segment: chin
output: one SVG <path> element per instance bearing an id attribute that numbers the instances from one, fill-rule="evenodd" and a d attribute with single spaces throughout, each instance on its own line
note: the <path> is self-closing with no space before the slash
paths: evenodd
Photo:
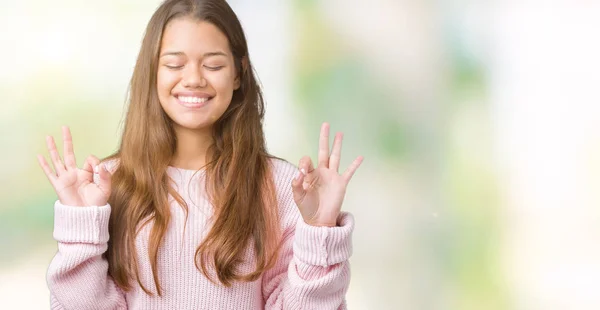
<path id="1" fill-rule="evenodd" d="M 175 122 L 177 125 L 179 127 L 190 130 L 204 130 L 209 128 L 212 127 L 213 123 L 204 122 L 200 123 L 196 122 Z"/>

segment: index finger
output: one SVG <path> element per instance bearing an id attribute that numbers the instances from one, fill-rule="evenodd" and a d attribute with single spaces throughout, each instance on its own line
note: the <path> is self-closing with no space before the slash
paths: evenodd
<path id="1" fill-rule="evenodd" d="M 67 126 L 63 126 L 62 129 L 63 140 L 64 154 L 64 158 L 65 164 L 67 167 L 76 168 L 76 160 L 73 149 L 73 145 L 72 138 L 69 127 Z"/>

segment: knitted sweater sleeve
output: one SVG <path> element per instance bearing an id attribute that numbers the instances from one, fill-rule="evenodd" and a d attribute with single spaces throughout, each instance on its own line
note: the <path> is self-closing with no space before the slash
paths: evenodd
<path id="1" fill-rule="evenodd" d="M 58 241 L 58 251 L 52 260 L 47 273 L 47 281 L 51 296 L 50 304 L 52 310 L 67 309 L 127 309 L 124 293 L 116 285 L 108 273 L 108 261 L 101 256 L 107 251 L 109 237 L 108 224 L 111 210 L 109 205 L 82 207 L 66 206 L 57 201 L 54 207 L 55 212 L 54 239 Z"/>
<path id="2" fill-rule="evenodd" d="M 338 218 L 338 227 L 316 227 L 306 224 L 300 215 L 291 195 L 291 186 L 289 190 L 285 189 L 281 198 L 285 206 L 282 221 L 290 223 L 284 226 L 283 235 L 283 243 L 280 249 L 278 262 L 275 266 L 263 274 L 263 297 L 265 301 L 265 309 L 346 309 L 345 295 L 349 286 L 350 276 L 350 266 L 348 260 L 352 252 L 351 236 L 354 225 L 354 219 L 350 213 L 342 212 Z M 285 183 L 290 182 L 296 170 L 293 169 L 290 177 L 286 177 Z"/>

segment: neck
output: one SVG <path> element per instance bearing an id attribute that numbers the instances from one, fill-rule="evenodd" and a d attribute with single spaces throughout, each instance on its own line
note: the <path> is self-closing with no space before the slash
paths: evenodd
<path id="1" fill-rule="evenodd" d="M 198 170 L 206 165 L 207 150 L 213 142 L 212 135 L 210 128 L 207 129 L 195 130 L 178 127 L 174 129 L 177 137 L 177 143 L 175 152 L 170 164 L 173 167 L 192 170 Z"/>

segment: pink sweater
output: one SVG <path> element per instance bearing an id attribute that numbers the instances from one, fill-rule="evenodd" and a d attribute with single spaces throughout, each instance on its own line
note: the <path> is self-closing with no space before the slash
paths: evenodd
<path id="1" fill-rule="evenodd" d="M 175 182 L 178 192 L 188 205 L 189 211 L 187 226 L 184 232 L 185 212 L 171 197 L 172 221 L 164 238 L 157 261 L 158 274 L 163 290 L 163 297 L 146 295 L 134 279 L 134 288 L 127 293 L 119 289 L 108 274 L 108 262 L 101 256 L 107 249 L 109 216 L 111 211 L 110 205 L 83 207 L 66 206 L 57 201 L 55 205 L 54 237 L 58 242 L 58 250 L 49 267 L 47 277 L 52 309 L 217 309 L 346 309 L 345 296 L 350 280 L 349 258 L 351 254 L 351 234 L 355 223 L 350 213 L 342 213 L 338 221 L 339 227 L 315 227 L 307 225 L 303 220 L 292 197 L 291 182 L 298 172 L 294 165 L 280 160 L 273 160 L 274 172 L 283 237 L 280 255 L 276 265 L 255 282 L 236 282 L 229 288 L 211 283 L 194 265 L 194 252 L 208 232 L 207 220 L 213 209 L 201 187 L 204 181 L 204 171 L 199 172 L 169 167 L 168 173 Z M 141 281 L 149 290 L 154 290 L 150 262 L 147 254 L 150 225 L 145 225 L 136 239 Z M 239 267 L 242 272 L 252 271 L 255 262 L 253 248 L 249 247 L 246 256 L 246 262 Z"/>

